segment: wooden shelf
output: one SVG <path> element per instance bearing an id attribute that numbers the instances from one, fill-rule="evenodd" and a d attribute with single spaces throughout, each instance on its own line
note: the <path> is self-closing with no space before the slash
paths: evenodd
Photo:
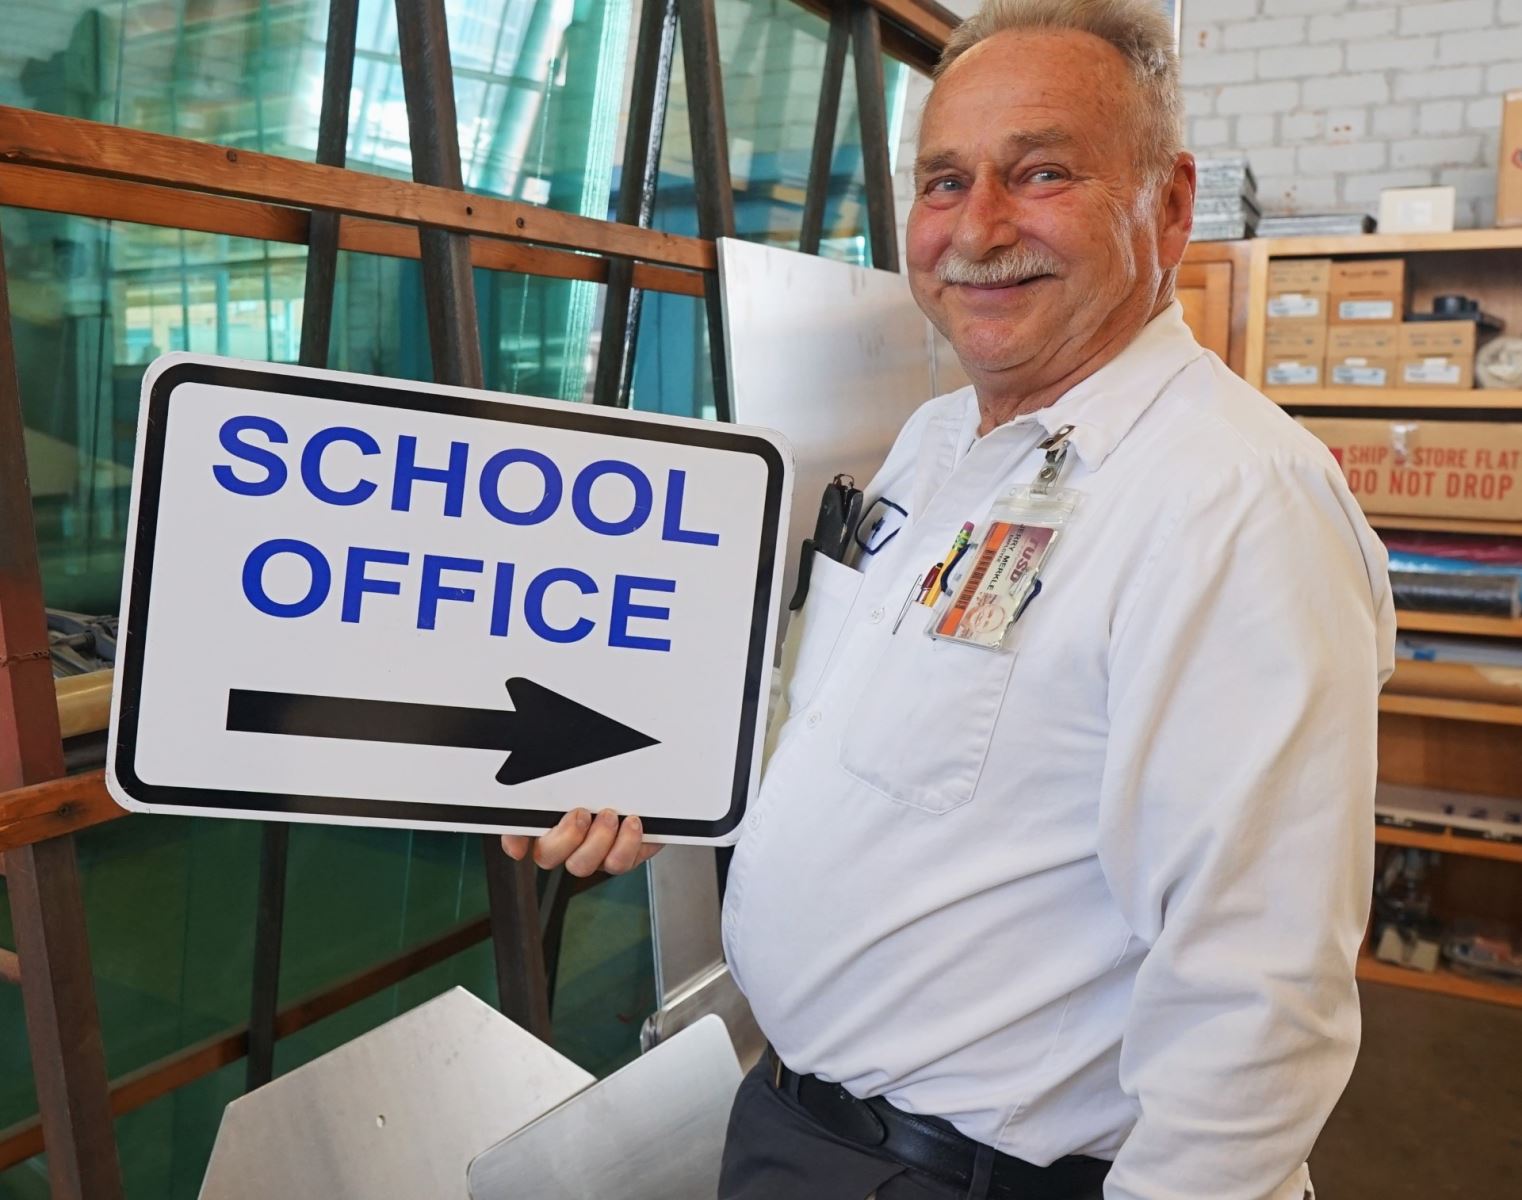
<path id="1" fill-rule="evenodd" d="M 1482 229 L 1423 234 L 1379 234 L 1327 237 L 1300 237 L 1260 239 L 1269 257 L 1314 257 L 1340 255 L 1385 255 L 1429 251 L 1447 252 L 1473 250 L 1522 249 L 1522 228 Z"/>
<path id="2" fill-rule="evenodd" d="M 1362 981 L 1406 987 L 1412 989 L 1522 1008 L 1522 987 L 1469 978 L 1442 967 L 1430 973 L 1382 962 L 1367 953 L 1359 956 L 1356 970 L 1357 978 Z"/>
<path id="3" fill-rule="evenodd" d="M 1522 864 L 1522 842 L 1505 842 L 1476 837 L 1457 836 L 1450 831 L 1434 832 L 1378 823 L 1375 828 L 1375 840 L 1377 844 L 1403 846 L 1449 854 L 1491 859 Z"/>
<path id="4" fill-rule="evenodd" d="M 1377 529 L 1400 530 L 1427 532 L 1447 532 L 1480 535 L 1522 536 L 1522 521 L 1501 521 L 1411 516 L 1365 515 L 1371 526 Z"/>
<path id="5" fill-rule="evenodd" d="M 1282 407 L 1336 407 L 1361 409 L 1402 408 L 1474 410 L 1479 409 L 1522 409 L 1522 390 L 1507 389 L 1381 388 L 1338 387 L 1323 388 L 1301 387 L 1265 388 L 1265 394 Z"/>
<path id="6" fill-rule="evenodd" d="M 1522 618 L 1509 618 L 1450 613 L 1397 610 L 1397 627 L 1403 631 L 1460 634 L 1499 637 L 1522 637 Z"/>
<path id="7" fill-rule="evenodd" d="M 1460 700 L 1400 693 L 1383 693 L 1379 699 L 1379 711 L 1386 713 L 1412 715 L 1471 722 L 1522 726 L 1522 705 L 1514 705 Z"/>

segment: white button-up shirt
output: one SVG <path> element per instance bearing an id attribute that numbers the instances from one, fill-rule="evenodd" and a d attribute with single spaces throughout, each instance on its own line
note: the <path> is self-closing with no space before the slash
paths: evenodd
<path id="1" fill-rule="evenodd" d="M 1326 448 L 1194 342 L 1175 303 L 1117 358 L 1051 405 L 976 438 L 978 407 L 970 389 L 929 402 L 908 423 L 865 498 L 888 497 L 909 512 L 901 532 L 860 569 L 816 558 L 807 602 L 790 633 L 785 717 L 729 874 L 724 935 L 731 967 L 763 1030 L 787 1064 L 916 1113 L 943 1116 L 973 1138 L 1040 1165 L 1073 1153 L 1114 1159 L 1107 1200 L 1298 1200 L 1305 1186 L 1304 1160 L 1351 1071 L 1361 1026 L 1353 970 L 1370 904 L 1378 688 L 1393 667 L 1394 618 L 1384 555 Z M 965 520 L 983 529 L 991 507 L 1041 465 L 1040 439 L 1070 423 L 1072 451 L 1059 484 L 1082 497 L 1041 572 L 1044 585 L 999 653 L 925 636 L 928 609 L 913 605 L 895 634 L 893 622 L 916 576 L 938 562 Z"/>

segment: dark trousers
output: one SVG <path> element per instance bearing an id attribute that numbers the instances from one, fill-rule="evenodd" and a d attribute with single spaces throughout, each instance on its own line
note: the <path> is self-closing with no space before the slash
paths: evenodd
<path id="1" fill-rule="evenodd" d="M 719 1189 L 720 1200 L 856 1200 L 986 1200 L 984 1191 L 973 1193 L 918 1172 L 829 1133 L 787 1095 L 772 1086 L 769 1060 L 765 1058 L 741 1083 L 730 1116 Z"/>

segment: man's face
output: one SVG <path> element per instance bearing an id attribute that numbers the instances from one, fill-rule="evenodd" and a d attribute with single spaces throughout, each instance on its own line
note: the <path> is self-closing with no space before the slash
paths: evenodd
<path id="1" fill-rule="evenodd" d="M 1147 186 L 1137 166 L 1136 90 L 1123 57 L 1102 40 L 1081 32 L 1007 32 L 990 37 L 961 56 L 936 85 L 924 112 L 916 171 L 916 197 L 908 218 L 907 257 L 911 287 L 921 308 L 950 342 L 974 377 L 1007 371 L 1064 374 L 1104 341 L 1116 314 L 1154 305 L 1162 275 L 1158 256 L 1163 192 Z"/>

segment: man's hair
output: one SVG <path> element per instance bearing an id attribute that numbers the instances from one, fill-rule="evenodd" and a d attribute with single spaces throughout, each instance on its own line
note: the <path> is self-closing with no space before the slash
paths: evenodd
<path id="1" fill-rule="evenodd" d="M 1137 117 L 1139 134 L 1138 166 L 1149 179 L 1165 178 L 1182 146 L 1183 109 L 1178 58 L 1172 28 L 1157 6 L 1147 0 L 986 0 L 978 12 L 954 29 L 944 48 L 933 76 L 938 80 L 958 57 L 985 39 L 1005 31 L 1061 32 L 1072 31 L 1090 34 L 1113 46 L 1124 58 L 1144 107 Z"/>

